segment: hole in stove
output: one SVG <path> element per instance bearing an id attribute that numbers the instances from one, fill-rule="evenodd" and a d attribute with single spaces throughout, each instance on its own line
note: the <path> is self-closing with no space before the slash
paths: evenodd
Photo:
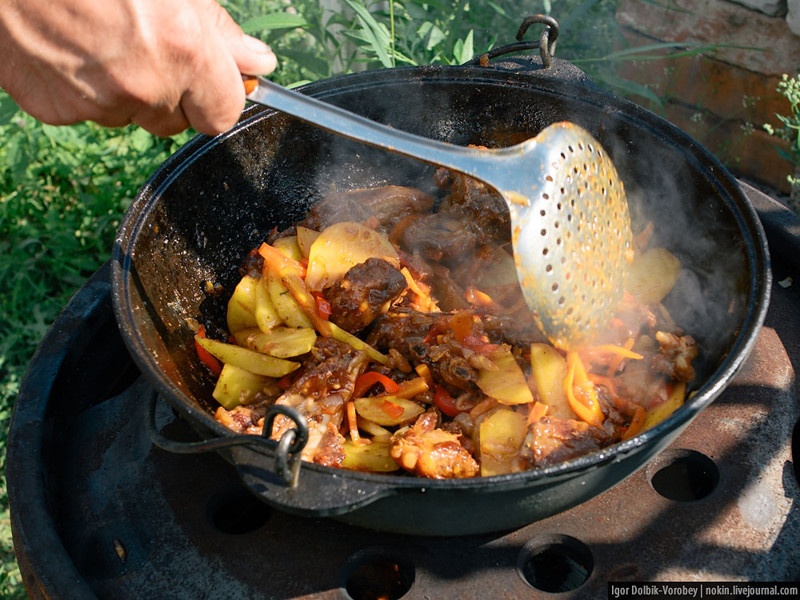
<path id="1" fill-rule="evenodd" d="M 271 508 L 243 487 L 234 486 L 226 488 L 217 493 L 210 501 L 207 507 L 208 518 L 215 529 L 225 534 L 234 535 L 242 535 L 258 530 L 267 522 L 272 513 Z"/>
<path id="2" fill-rule="evenodd" d="M 709 495 L 715 489 L 719 482 L 719 471 L 714 462 L 707 456 L 697 451 L 686 449 L 673 449 L 665 452 L 654 459 L 647 467 L 647 477 L 653 489 L 661 495 L 672 500 L 682 502 L 688 502 L 701 499 Z"/>
<path id="3" fill-rule="evenodd" d="M 537 590 L 552 593 L 560 593 L 577 589 L 590 578 L 595 563 L 590 549 L 581 540 L 565 535 L 555 534 L 537 538 L 528 542 L 522 549 L 518 562 L 518 569 L 525 582 Z"/>
<path id="4" fill-rule="evenodd" d="M 348 600 L 399 600 L 408 592 L 414 583 L 415 571 L 413 563 L 407 558 L 388 549 L 378 548 L 368 548 L 353 554 L 347 561 L 342 573 L 342 587 Z"/>

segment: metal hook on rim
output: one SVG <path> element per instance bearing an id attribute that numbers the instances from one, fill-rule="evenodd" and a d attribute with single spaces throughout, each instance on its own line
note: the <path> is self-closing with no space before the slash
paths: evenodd
<path id="1" fill-rule="evenodd" d="M 309 433 L 307 421 L 296 409 L 285 405 L 273 405 L 265 416 L 262 436 L 269 439 L 272 434 L 273 424 L 278 415 L 282 415 L 293 421 L 294 427 L 285 431 L 281 436 L 278 442 L 275 458 L 275 473 L 280 477 L 291 487 L 295 487 L 298 482 L 301 463 L 302 451 L 308 441 Z"/>
<path id="2" fill-rule="evenodd" d="M 559 26 L 557 22 L 554 18 L 547 15 L 537 14 L 525 18 L 519 28 L 516 37 L 517 41 L 522 41 L 525 34 L 531 25 L 538 23 L 545 25 L 540 35 L 539 42 L 539 48 L 542 61 L 544 67 L 549 68 L 552 64 L 552 59 L 555 53 L 557 39 L 559 34 Z"/>

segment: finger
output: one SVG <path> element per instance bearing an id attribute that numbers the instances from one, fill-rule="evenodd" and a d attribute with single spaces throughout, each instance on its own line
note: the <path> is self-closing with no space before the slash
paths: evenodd
<path id="1" fill-rule="evenodd" d="M 168 137 L 179 133 L 186 130 L 190 125 L 190 121 L 184 113 L 180 106 L 170 110 L 151 108 L 143 110 L 135 115 L 130 121 L 137 124 L 144 129 L 155 135 L 162 137 Z"/>
<path id="2" fill-rule="evenodd" d="M 181 98 L 180 106 L 189 122 L 198 132 L 210 135 L 216 135 L 230 129 L 238 120 L 245 106 L 244 89 L 240 74 L 231 59 L 227 69 L 220 68 L 215 70 L 210 69 L 204 72 L 202 76 L 190 86 Z"/>

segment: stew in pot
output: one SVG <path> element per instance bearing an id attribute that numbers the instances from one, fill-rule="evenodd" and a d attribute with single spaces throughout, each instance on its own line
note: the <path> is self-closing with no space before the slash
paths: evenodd
<path id="1" fill-rule="evenodd" d="M 682 265 L 667 249 L 649 246 L 652 223 L 637 234 L 626 294 L 614 318 L 590 347 L 565 351 L 550 344 L 536 326 L 520 290 L 511 249 L 507 207 L 494 192 L 466 176 L 440 169 L 436 174 L 437 197 L 413 188 L 393 186 L 328 194 L 289 230 L 276 232 L 242 261 L 241 278 L 228 303 L 226 339 L 214 339 L 197 323 L 197 352 L 215 378 L 216 419 L 238 433 L 262 434 L 265 413 L 273 403 L 294 406 L 308 421 L 310 434 L 302 459 L 329 466 L 380 473 L 406 472 L 419 477 L 456 478 L 504 474 L 552 465 L 630 438 L 660 422 L 682 405 L 698 351 L 694 339 L 676 326 L 661 301 L 670 292 Z M 292 421 L 279 415 L 271 436 L 277 440 Z"/>

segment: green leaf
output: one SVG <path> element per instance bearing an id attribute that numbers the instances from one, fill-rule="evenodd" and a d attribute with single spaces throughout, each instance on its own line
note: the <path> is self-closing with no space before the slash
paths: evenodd
<path id="1" fill-rule="evenodd" d="M 457 41 L 454 48 L 454 59 L 457 64 L 462 64 L 472 59 L 474 55 L 473 37 L 473 30 L 470 30 L 465 39 Z"/>
<path id="2" fill-rule="evenodd" d="M 18 113 L 20 109 L 14 100 L 6 94 L 0 91 L 0 125 L 2 125 L 10 122 L 13 117 Z"/>
<path id="3" fill-rule="evenodd" d="M 146 151 L 152 147 L 154 139 L 152 134 L 141 128 L 136 128 L 129 136 L 132 148 L 141 153 Z"/>
<path id="4" fill-rule="evenodd" d="M 277 12 L 272 14 L 262 15 L 245 21 L 241 26 L 242 30 L 246 33 L 250 34 L 260 31 L 268 31 L 280 29 L 290 29 L 307 27 L 308 23 L 302 15 L 286 13 L 287 12 Z"/>
<path id="5" fill-rule="evenodd" d="M 389 49 L 391 45 L 391 38 L 385 26 L 376 21 L 372 14 L 368 11 L 366 7 L 351 0 L 345 0 L 350 7 L 354 12 L 361 27 L 358 37 L 368 45 L 375 54 L 384 68 L 392 68 L 394 65 L 389 53 Z"/>

